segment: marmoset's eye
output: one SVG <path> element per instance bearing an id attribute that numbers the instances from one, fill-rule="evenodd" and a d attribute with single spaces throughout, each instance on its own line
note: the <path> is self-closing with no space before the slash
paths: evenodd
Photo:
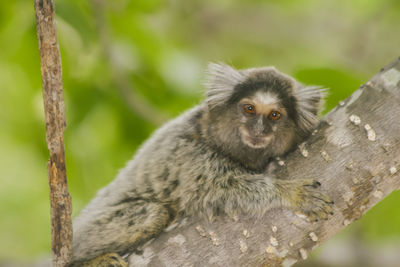
<path id="1" fill-rule="evenodd" d="M 249 113 L 250 114 L 254 114 L 255 112 L 255 106 L 251 104 L 248 104 L 244 105 L 244 108 L 245 112 Z"/>
<path id="2" fill-rule="evenodd" d="M 280 112 L 273 110 L 275 111 L 271 111 L 269 115 L 268 114 L 269 119 L 274 120 L 276 120 L 280 119 L 281 114 L 280 113 Z"/>

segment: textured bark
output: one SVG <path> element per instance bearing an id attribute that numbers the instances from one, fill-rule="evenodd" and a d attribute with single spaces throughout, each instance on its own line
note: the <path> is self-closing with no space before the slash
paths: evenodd
<path id="1" fill-rule="evenodd" d="M 57 38 L 54 5 L 53 0 L 35 0 L 35 6 L 37 30 L 41 60 L 41 66 L 43 93 L 46 125 L 46 139 L 50 153 L 50 158 L 47 166 L 49 179 L 51 212 L 52 238 L 53 266 L 66 266 L 71 256 L 72 246 L 71 198 L 68 190 L 65 163 L 64 141 L 65 117 L 62 78 L 61 60 Z"/>
<path id="2" fill-rule="evenodd" d="M 341 230 L 359 218 L 386 196 L 400 187 L 400 111 L 400 57 L 384 69 L 326 115 L 314 133 L 300 148 L 278 163 L 277 176 L 282 179 L 317 178 L 322 184 L 322 189 L 335 201 L 334 214 L 329 220 L 313 223 L 307 221 L 303 216 L 284 209 L 274 209 L 261 218 L 238 217 L 234 220 L 227 218 L 220 218 L 214 223 L 193 220 L 181 220 L 155 240 L 143 246 L 141 255 L 136 254 L 129 257 L 131 266 L 289 266 L 307 257 L 312 251 Z"/>

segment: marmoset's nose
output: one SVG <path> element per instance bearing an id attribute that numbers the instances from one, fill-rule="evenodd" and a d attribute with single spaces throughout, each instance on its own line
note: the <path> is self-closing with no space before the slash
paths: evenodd
<path id="1" fill-rule="evenodd" d="M 269 124 L 264 121 L 263 117 L 260 116 L 260 117 L 257 121 L 253 129 L 254 129 L 254 136 L 259 137 L 263 136 L 271 131 Z"/>

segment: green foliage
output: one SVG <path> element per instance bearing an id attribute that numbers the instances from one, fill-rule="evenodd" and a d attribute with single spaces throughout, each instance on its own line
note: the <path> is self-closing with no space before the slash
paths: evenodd
<path id="1" fill-rule="evenodd" d="M 156 107 L 172 117 L 197 103 L 202 97 L 203 70 L 208 61 L 225 61 L 239 68 L 274 64 L 278 69 L 293 75 L 304 83 L 321 85 L 330 88 L 327 110 L 331 109 L 397 55 L 400 36 L 392 33 L 398 32 L 400 9 L 397 2 L 388 0 L 360 1 L 312 0 L 290 1 L 231 0 L 217 1 L 209 0 L 177 1 L 145 0 L 136 1 L 116 0 L 106 2 L 104 23 L 110 31 L 111 52 L 119 67 L 118 72 Z M 31 259 L 50 252 L 50 227 L 46 163 L 48 158 L 41 90 L 40 61 L 36 36 L 35 19 L 32 0 L 0 1 L 0 213 L 0 266 L 2 259 Z M 97 190 L 112 180 L 118 171 L 156 127 L 129 109 L 120 93 L 112 66 L 105 56 L 96 24 L 94 8 L 91 1 L 73 0 L 56 0 L 58 32 L 62 57 L 67 120 L 68 127 L 65 133 L 67 165 L 70 191 L 72 195 L 75 215 L 94 195 Z M 394 193 L 360 221 L 367 236 L 373 239 L 399 235 L 400 216 L 397 210 L 400 199 L 399 193 Z"/>

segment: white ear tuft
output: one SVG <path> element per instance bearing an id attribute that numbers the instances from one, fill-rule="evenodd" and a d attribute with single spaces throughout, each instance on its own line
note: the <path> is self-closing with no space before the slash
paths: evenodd
<path id="1" fill-rule="evenodd" d="M 297 100 L 299 125 L 302 129 L 307 132 L 314 128 L 318 121 L 318 113 L 322 108 L 324 102 L 324 98 L 326 95 L 328 89 L 317 86 L 305 86 L 300 85 L 295 88 L 294 94 Z"/>
<path id="2" fill-rule="evenodd" d="M 206 79 L 205 86 L 207 90 L 207 96 L 206 101 L 210 108 L 215 107 L 226 102 L 232 94 L 234 87 L 238 84 L 244 81 L 245 76 L 241 73 L 233 68 L 225 64 L 221 63 L 209 63 L 206 73 Z"/>

